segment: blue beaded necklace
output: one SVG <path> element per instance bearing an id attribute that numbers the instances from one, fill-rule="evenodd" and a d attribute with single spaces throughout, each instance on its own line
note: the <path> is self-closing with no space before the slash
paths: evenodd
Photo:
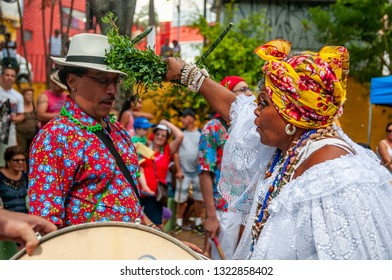
<path id="1" fill-rule="evenodd" d="M 254 249 L 254 245 L 259 236 L 264 225 L 268 218 L 268 206 L 271 200 L 279 194 L 280 190 L 284 184 L 283 179 L 291 177 L 291 172 L 286 172 L 291 170 L 291 168 L 294 164 L 290 165 L 290 170 L 287 170 L 292 158 L 297 155 L 296 151 L 302 145 L 303 141 L 309 138 L 311 134 L 315 133 L 317 131 L 314 129 L 306 132 L 299 138 L 297 144 L 290 149 L 286 152 L 285 161 L 282 157 L 282 151 L 279 149 L 276 151 L 269 165 L 268 170 L 265 175 L 265 179 L 269 178 L 272 174 L 276 166 L 278 166 L 283 161 L 284 161 L 282 166 L 268 190 L 264 198 L 263 203 L 258 205 L 256 212 L 257 215 L 252 226 L 252 241 L 250 250 L 252 254 Z"/>

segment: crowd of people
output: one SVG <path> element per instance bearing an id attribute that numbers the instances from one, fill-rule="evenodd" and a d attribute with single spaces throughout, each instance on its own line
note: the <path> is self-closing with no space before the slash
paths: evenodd
<path id="1" fill-rule="evenodd" d="M 197 115 L 193 109 L 187 107 L 178 115 L 183 128 L 168 120 L 156 120 L 153 115 L 142 111 L 142 100 L 132 96 L 126 101 L 117 117 L 111 114 L 121 78 L 127 74 L 105 65 L 105 49 L 110 48 L 106 36 L 95 34 L 76 34 L 68 48 L 73 57 L 51 57 L 59 70 L 51 75 L 51 87 L 39 96 L 36 110 L 31 87 L 24 89 L 22 95 L 12 88 L 15 70 L 3 68 L 0 99 L 5 108 L 2 117 L 8 125 L 1 133 L 3 167 L 0 171 L 0 196 L 4 210 L 0 210 L 0 238 L 25 244 L 29 255 L 37 244 L 34 230 L 44 234 L 66 227 L 92 222 L 115 221 L 137 223 L 163 231 L 165 220 L 175 211 L 175 224 L 172 230 L 175 235 L 189 229 L 185 224 L 186 213 L 192 203 L 193 219 L 192 230 L 206 239 L 202 250 L 187 242 L 190 247 L 212 259 L 392 259 L 392 196 L 390 167 L 391 163 L 392 124 L 386 125 L 387 138 L 381 141 L 378 148 L 379 156 L 352 141 L 335 122 L 341 114 L 345 100 L 349 65 L 349 53 L 344 47 L 324 47 L 318 52 L 290 53 L 291 43 L 283 40 L 273 40 L 256 49 L 255 53 L 265 61 L 262 70 L 264 77 L 255 93 L 241 76 L 228 76 L 218 83 L 211 79 L 207 71 L 168 55 L 166 81 L 178 80 L 190 90 L 199 92 L 211 106 L 216 114 L 202 126 L 197 126 Z M 174 208 L 170 208 L 162 198 L 161 189 L 168 185 L 168 174 L 175 176 Z"/>
<path id="2" fill-rule="evenodd" d="M 181 56 L 181 48 L 179 43 L 177 40 L 173 40 L 170 45 L 169 40 L 170 39 L 165 39 L 165 40 L 161 47 L 160 52 L 160 56 L 164 58 L 171 57 L 175 57 L 180 58 Z"/>

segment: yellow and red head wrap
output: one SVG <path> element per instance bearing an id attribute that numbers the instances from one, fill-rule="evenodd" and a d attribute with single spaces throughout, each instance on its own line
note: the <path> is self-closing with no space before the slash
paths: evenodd
<path id="1" fill-rule="evenodd" d="M 323 48 L 317 53 L 307 51 L 291 57 L 288 57 L 291 47 L 291 43 L 283 40 L 273 40 L 261 46 L 255 50 L 256 54 L 266 61 L 263 67 L 263 71 L 265 75 L 265 84 L 267 93 L 276 107 L 281 116 L 290 123 L 300 128 L 311 129 L 327 126 L 331 124 L 335 116 L 342 112 L 342 106 L 346 98 L 346 91 L 349 61 L 349 55 L 347 49 L 341 46 L 327 46 Z"/>

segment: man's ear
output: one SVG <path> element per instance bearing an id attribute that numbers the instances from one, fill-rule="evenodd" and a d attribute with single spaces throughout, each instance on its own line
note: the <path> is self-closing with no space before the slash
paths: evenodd
<path id="1" fill-rule="evenodd" d="M 77 88 L 77 82 L 76 75 L 71 73 L 69 74 L 68 74 L 66 79 L 68 86 L 72 89 L 70 90 Z"/>

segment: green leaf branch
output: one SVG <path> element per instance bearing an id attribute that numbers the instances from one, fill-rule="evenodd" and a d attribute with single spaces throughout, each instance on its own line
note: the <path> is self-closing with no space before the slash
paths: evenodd
<path id="1" fill-rule="evenodd" d="M 141 91 L 145 93 L 149 90 L 155 90 L 162 87 L 167 68 L 166 62 L 161 57 L 156 55 L 152 49 L 148 47 L 144 50 L 140 50 L 136 48 L 136 44 L 151 32 L 152 27 L 148 28 L 141 34 L 136 37 L 132 40 L 126 35 L 120 35 L 116 23 L 117 18 L 115 17 L 113 13 L 108 13 L 102 20 L 110 26 L 107 34 L 109 43 L 111 46 L 110 50 L 106 52 L 106 60 L 110 67 L 114 69 L 119 70 L 127 74 L 123 84 L 124 88 L 136 87 L 137 93 Z"/>

